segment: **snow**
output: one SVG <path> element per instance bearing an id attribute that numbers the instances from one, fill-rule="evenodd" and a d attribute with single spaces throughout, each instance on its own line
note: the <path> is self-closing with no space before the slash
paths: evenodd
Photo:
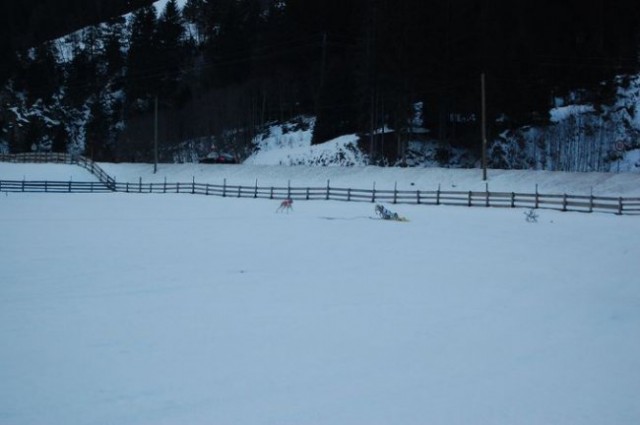
<path id="1" fill-rule="evenodd" d="M 9 163 L 0 162 L 0 180 L 25 180 L 38 181 L 42 180 L 57 181 L 81 181 L 85 182 L 98 181 L 98 179 L 88 171 L 80 166 L 61 164 L 31 164 Z"/>
<path id="2" fill-rule="evenodd" d="M 357 149 L 358 136 L 354 134 L 341 136 L 321 144 L 313 145 L 311 143 L 316 118 L 310 117 L 298 117 L 290 122 L 273 124 L 262 134 L 258 135 L 255 139 L 256 151 L 242 163 L 249 165 L 303 165 L 344 166 L 363 165 L 367 163 L 366 157 Z"/>
<path id="3" fill-rule="evenodd" d="M 371 189 L 375 183 L 377 189 L 392 189 L 397 185 L 398 190 L 435 190 L 440 186 L 442 190 L 484 191 L 487 183 L 491 191 L 535 193 L 537 184 L 539 192 L 548 194 L 561 193 L 589 195 L 593 189 L 593 195 L 608 196 L 640 196 L 640 175 L 636 173 L 576 173 L 520 170 L 488 170 L 488 182 L 482 181 L 482 169 L 410 168 L 366 166 L 340 167 L 245 165 L 201 164 L 160 164 L 157 173 L 153 175 L 153 166 L 148 164 L 123 164 L 101 163 L 101 167 L 118 181 L 142 182 L 162 182 L 166 178 L 168 182 L 195 182 L 221 184 L 226 179 L 228 185 L 239 185 L 254 186 L 257 180 L 259 186 L 286 186 L 290 183 L 292 187 L 325 187 L 329 179 L 332 187 Z"/>
<path id="4" fill-rule="evenodd" d="M 164 10 L 169 0 L 161 0 L 154 2 L 154 6 L 156 9 L 159 16 Z M 183 8 L 187 1 L 188 0 L 177 0 L 176 2 L 177 6 L 180 10 Z"/>
<path id="5" fill-rule="evenodd" d="M 553 108 L 549 111 L 550 117 L 550 122 L 556 123 L 560 122 L 566 119 L 571 116 L 579 115 L 580 114 L 593 113 L 596 109 L 591 105 L 569 105 L 565 106 Z"/>
<path id="6" fill-rule="evenodd" d="M 554 99 L 555 108 L 549 110 L 550 125 L 541 125 L 527 126 L 516 129 L 509 128 L 489 143 L 489 163 L 497 167 L 515 169 L 536 169 L 590 172 L 595 171 L 610 171 L 639 172 L 640 168 L 634 166 L 633 161 L 616 161 L 620 153 L 618 145 L 623 144 L 625 152 L 639 148 L 640 122 L 640 75 L 619 75 L 611 81 L 602 82 L 602 85 L 610 85 L 616 92 L 615 98 L 609 102 L 593 104 L 589 103 L 590 93 L 583 90 L 575 91 Z"/>
<path id="7" fill-rule="evenodd" d="M 153 174 L 153 165 L 138 163 L 99 163 L 100 167 L 119 182 L 143 183 L 160 182 L 202 183 L 236 185 L 270 187 L 326 187 L 328 180 L 331 187 L 362 189 L 371 189 L 375 185 L 376 189 L 420 190 L 429 191 L 437 189 L 459 191 L 483 191 L 488 187 L 490 191 L 501 192 L 535 193 L 536 188 L 542 194 L 563 194 L 640 197 L 640 173 L 576 173 L 522 170 L 488 170 L 488 181 L 482 181 L 482 169 L 411 168 L 365 166 L 343 167 L 246 165 L 218 164 L 159 164 L 157 173 Z M 80 167 L 60 164 L 24 164 L 0 163 L 0 179 L 17 180 L 98 181 L 95 177 Z M 640 161 L 640 159 L 629 156 L 629 161 Z"/>
<path id="8" fill-rule="evenodd" d="M 0 195 L 0 336 L 0 424 L 27 425 L 51 423 L 143 425 L 204 424 L 498 424 L 637 424 L 640 420 L 640 338 L 640 289 L 638 283 L 640 247 L 634 237 L 640 230 L 639 217 L 540 211 L 538 223 L 527 223 L 522 210 L 396 205 L 385 205 L 411 221 L 407 223 L 372 220 L 373 204 L 318 201 L 295 201 L 292 213 L 275 213 L 278 201 L 169 194 L 9 194 Z M 299 171 L 301 182 L 329 176 L 329 170 L 358 170 L 332 179 L 358 183 L 371 179 L 388 184 L 390 169 L 321 167 L 218 167 L 201 167 L 202 179 L 236 172 L 229 178 L 239 181 L 261 169 L 260 181 L 281 180 L 284 172 Z M 0 163 L 0 178 L 25 175 L 38 180 L 70 175 L 79 166 Z M 141 165 L 101 164 L 124 177 L 142 171 Z M 437 170 L 457 182 L 474 183 L 449 170 Z M 187 175 L 178 166 L 170 177 Z M 162 173 L 174 169 L 161 163 Z"/>
<path id="9" fill-rule="evenodd" d="M 618 169 L 629 170 L 637 172 L 640 171 L 640 149 L 632 149 L 634 150 L 625 151 L 622 158 L 616 161 L 611 164 L 611 169 L 614 170 Z"/>
<path id="10" fill-rule="evenodd" d="M 365 157 L 357 149 L 358 136 L 354 134 L 352 135 L 345 135 L 318 145 L 311 145 L 304 142 L 304 138 L 296 140 L 296 135 L 290 135 L 289 137 L 281 136 L 279 142 L 289 143 L 289 145 L 272 147 L 266 143 L 261 150 L 244 161 L 244 164 L 255 165 L 321 165 L 342 166 L 361 165 L 366 163 Z M 286 156 L 283 158 L 281 147 L 288 147 Z"/>
<path id="11" fill-rule="evenodd" d="M 616 108 L 623 108 L 630 115 L 629 120 L 630 126 L 636 130 L 640 130 L 640 75 L 633 75 L 625 77 L 621 76 L 617 78 L 617 91 Z"/>
<path id="12" fill-rule="evenodd" d="M 61 181 L 79 181 L 86 182 L 99 181 L 96 177 L 88 171 L 81 167 L 75 165 L 57 164 L 20 164 L 0 162 L 0 180 L 38 180 Z"/>

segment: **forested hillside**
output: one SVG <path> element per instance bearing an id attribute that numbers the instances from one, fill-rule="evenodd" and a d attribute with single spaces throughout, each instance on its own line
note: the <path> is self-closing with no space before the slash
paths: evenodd
<path id="1" fill-rule="evenodd" d="M 28 24 L 16 6 L 6 6 L 5 20 L 14 21 L 3 47 L 7 58 L 1 74 L 0 148 L 14 152 L 41 150 L 80 152 L 100 161 L 149 161 L 153 159 L 154 120 L 157 115 L 161 160 L 172 161 L 183 151 L 204 153 L 214 145 L 242 160 L 252 153 L 254 137 L 274 122 L 301 116 L 315 116 L 313 143 L 320 143 L 345 134 L 360 134 L 360 147 L 372 163 L 409 164 L 420 152 L 442 165 L 472 166 L 480 151 L 481 101 L 480 74 L 485 75 L 491 166 L 605 171 L 623 152 L 640 148 L 637 85 L 640 51 L 640 9 L 634 1 L 621 0 L 611 4 L 600 0 L 588 5 L 578 1 L 443 0 L 432 2 L 412 0 L 187 0 L 184 4 L 171 0 L 159 11 L 149 1 L 125 2 L 131 15 L 103 14 L 98 0 L 80 17 L 82 8 L 41 0 L 53 21 L 65 23 L 43 32 L 23 31 Z M 76 29 L 68 22 L 87 22 L 93 24 L 62 37 L 59 29 Z M 463 163 L 451 162 L 461 149 L 470 158 Z"/>

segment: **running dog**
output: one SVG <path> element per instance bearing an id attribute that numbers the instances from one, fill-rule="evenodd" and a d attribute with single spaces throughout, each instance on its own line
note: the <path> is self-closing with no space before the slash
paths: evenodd
<path id="1" fill-rule="evenodd" d="M 283 200 L 280 205 L 276 210 L 276 212 L 281 212 L 285 211 L 290 212 L 288 211 L 293 211 L 292 207 L 293 201 L 291 198 L 286 198 L 288 199 Z"/>

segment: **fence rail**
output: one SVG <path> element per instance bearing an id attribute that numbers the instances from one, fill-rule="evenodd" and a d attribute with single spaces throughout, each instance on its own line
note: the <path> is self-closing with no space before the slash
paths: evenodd
<path id="1" fill-rule="evenodd" d="M 112 192 L 111 188 L 101 182 L 51 181 L 32 181 L 0 180 L 0 192 L 41 192 L 52 193 L 101 193 Z"/>
<path id="2" fill-rule="evenodd" d="M 25 163 L 59 163 L 74 164 L 74 157 L 79 157 L 77 156 L 65 153 L 45 152 L 34 152 L 30 153 L 7 154 L 0 153 L 0 162 Z"/>
<path id="3" fill-rule="evenodd" d="M 83 156 L 64 153 L 46 152 L 36 152 L 32 153 L 6 154 L 0 154 L 0 162 L 25 163 L 46 163 L 69 164 L 78 165 L 86 169 L 92 174 L 97 177 L 100 182 L 111 188 L 115 185 L 115 180 L 104 171 L 93 161 Z"/>
<path id="4" fill-rule="evenodd" d="M 143 193 L 183 193 L 213 196 L 247 198 L 310 200 L 329 200 L 380 203 L 482 207 L 549 209 L 565 211 L 614 213 L 619 215 L 626 214 L 640 214 L 640 197 L 585 196 L 581 195 L 477 191 L 413 190 L 400 190 L 360 189 L 331 187 L 329 181 L 325 187 L 257 186 L 227 185 L 225 180 L 222 185 L 191 182 L 164 183 L 143 183 L 141 179 L 137 182 L 117 182 L 92 161 L 84 157 L 52 153 L 38 154 L 0 154 L 0 161 L 19 162 L 46 162 L 76 164 L 86 169 L 97 177 L 100 182 L 28 181 L 0 180 L 0 191 L 9 192 L 36 192 L 97 193 L 108 192 Z"/>

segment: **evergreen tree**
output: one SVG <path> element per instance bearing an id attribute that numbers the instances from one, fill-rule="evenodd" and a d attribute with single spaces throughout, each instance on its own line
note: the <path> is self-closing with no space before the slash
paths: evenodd
<path id="1" fill-rule="evenodd" d="M 29 102 L 32 103 L 39 99 L 47 103 L 51 101 L 52 97 L 59 89 L 62 78 L 62 73 L 56 59 L 56 50 L 53 43 L 48 42 L 42 44 L 26 53 L 22 57 L 22 63 L 23 71 L 18 73 L 17 82 L 16 87 L 27 92 Z"/>
<path id="2" fill-rule="evenodd" d="M 106 76 L 111 77 L 120 76 L 125 65 L 125 57 L 123 53 L 123 46 L 125 34 L 125 23 L 124 19 L 120 17 L 109 21 L 104 32 L 104 63 L 106 63 Z"/>
<path id="3" fill-rule="evenodd" d="M 183 40 L 184 32 L 184 23 L 181 15 L 175 0 L 170 0 L 166 5 L 159 19 L 156 35 L 156 41 L 158 56 L 157 61 L 161 82 L 160 95 L 165 101 L 176 96 L 177 88 L 180 77 L 180 69 L 185 59 L 184 44 Z"/>
<path id="4" fill-rule="evenodd" d="M 90 106 L 90 116 L 87 122 L 85 132 L 85 154 L 92 159 L 98 161 L 106 161 L 113 160 L 112 146 L 110 146 L 110 118 L 102 96 L 97 96 Z"/>
<path id="5" fill-rule="evenodd" d="M 133 111 L 141 111 L 149 109 L 150 105 L 149 100 L 157 93 L 160 70 L 158 64 L 157 46 L 155 42 L 157 25 L 155 7 L 149 6 L 140 9 L 135 12 L 131 23 L 131 32 L 127 62 L 126 91 L 127 101 Z"/>
<path id="6" fill-rule="evenodd" d="M 314 30 L 318 32 L 309 34 L 316 41 L 314 71 L 311 82 L 314 95 L 314 111 L 317 116 L 317 120 L 312 143 L 319 143 L 329 140 L 339 135 L 356 132 L 357 128 L 355 65 L 356 48 L 362 16 L 363 4 L 359 0 L 346 3 L 338 0 L 312 2 L 311 6 L 317 15 L 295 17 L 310 26 L 306 29 L 298 27 L 298 31 Z M 297 3 L 291 12 L 303 13 L 302 3 Z M 292 7 L 295 2 L 290 2 L 287 7 Z M 308 22 L 311 18 L 315 22 Z"/>
<path id="7" fill-rule="evenodd" d="M 207 34 L 207 0 L 187 0 L 183 8 L 182 12 L 184 20 L 189 24 L 188 29 L 189 37 L 195 45 L 199 46 L 205 41 Z"/>
<path id="8" fill-rule="evenodd" d="M 97 73 L 98 71 L 97 64 L 89 49 L 85 48 L 83 42 L 78 42 L 74 47 L 73 59 L 68 66 L 67 88 L 66 95 L 67 101 L 72 105 L 77 107 L 82 105 L 87 99 L 96 89 L 98 76 Z"/>

